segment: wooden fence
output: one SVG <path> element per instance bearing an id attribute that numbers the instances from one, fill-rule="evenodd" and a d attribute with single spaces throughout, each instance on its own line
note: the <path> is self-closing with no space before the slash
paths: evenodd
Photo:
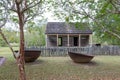
<path id="1" fill-rule="evenodd" d="M 37 49 L 41 50 L 41 56 L 49 57 L 54 56 L 67 56 L 68 55 L 68 51 L 75 52 L 79 52 L 84 54 L 99 55 L 120 55 L 120 47 L 118 46 L 102 46 L 98 47 L 94 46 L 96 47 L 35 47 L 25 48 L 28 49 L 35 49 L 39 50 Z"/>

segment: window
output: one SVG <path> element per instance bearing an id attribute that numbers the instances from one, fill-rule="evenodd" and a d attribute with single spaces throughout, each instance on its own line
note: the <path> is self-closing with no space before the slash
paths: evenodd
<path id="1" fill-rule="evenodd" d="M 62 37 L 59 37 L 58 40 L 58 46 L 62 46 Z"/>

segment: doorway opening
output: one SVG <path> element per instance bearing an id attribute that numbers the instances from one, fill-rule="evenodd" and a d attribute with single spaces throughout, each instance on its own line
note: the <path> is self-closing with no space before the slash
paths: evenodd
<path id="1" fill-rule="evenodd" d="M 78 46 L 78 37 L 74 37 L 74 46 Z"/>

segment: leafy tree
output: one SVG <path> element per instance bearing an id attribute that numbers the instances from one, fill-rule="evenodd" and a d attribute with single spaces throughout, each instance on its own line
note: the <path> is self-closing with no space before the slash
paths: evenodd
<path id="1" fill-rule="evenodd" d="M 28 23 L 26 22 L 34 18 L 38 15 L 42 14 L 43 11 L 44 13 L 44 7 L 46 7 L 42 5 L 43 1 L 41 0 L 32 0 L 34 1 L 28 0 L 8 0 L 4 1 L 6 0 L 1 0 L 2 5 L 3 3 L 7 3 L 2 6 L 6 9 L 5 10 L 9 11 L 9 20 L 13 20 L 15 23 L 19 23 L 16 25 L 19 27 L 20 33 L 20 45 L 19 52 L 19 56 L 16 56 L 17 63 L 19 68 L 20 76 L 20 80 L 26 80 L 25 70 L 24 65 L 24 29 L 25 23 Z"/>
<path id="2" fill-rule="evenodd" d="M 1 0 L 0 3 L 0 33 L 3 39 L 4 39 L 3 43 L 4 43 L 4 40 L 6 42 L 12 52 L 14 57 L 15 57 L 14 52 L 12 47 L 9 43 L 9 42 L 6 37 L 2 31 L 2 27 L 4 27 L 8 19 L 8 13 L 9 15 L 8 10 L 8 6 L 6 2 L 7 1 Z M 2 40 L 1 39 L 1 41 L 2 41 Z M 5 44 L 3 44 L 3 45 L 4 45 Z"/>
<path id="3" fill-rule="evenodd" d="M 119 41 L 120 39 L 119 31 L 120 27 L 119 28 L 120 22 L 119 24 L 120 18 L 120 1 L 118 0 L 104 0 L 106 1 L 98 0 L 79 0 L 81 1 L 75 0 L 71 0 L 67 1 L 63 0 L 58 0 L 60 1 L 54 1 L 53 5 L 55 6 L 55 12 L 57 16 L 63 19 L 63 17 L 66 21 L 70 22 L 70 21 L 87 22 L 91 25 L 90 27 L 92 28 L 95 33 L 93 34 L 97 35 L 95 36 L 101 40 L 101 42 L 106 41 L 109 43 L 111 43 L 115 41 Z M 111 40 L 109 39 L 111 36 Z"/>
<path id="4" fill-rule="evenodd" d="M 0 46 L 3 47 L 7 46 L 7 45 L 1 36 L 0 37 Z"/>
<path id="5" fill-rule="evenodd" d="M 13 30 L 9 30 L 5 28 L 2 28 L 2 32 L 3 32 L 5 37 L 6 37 L 8 42 L 11 43 L 19 43 L 19 36 L 16 34 L 19 33 Z M 0 46 L 7 46 L 7 45 L 3 39 L 2 40 L 2 36 L 0 36 L 0 40 L 1 38 L 0 42 Z M 11 46 L 13 46 L 12 44 Z"/>
<path id="6" fill-rule="evenodd" d="M 44 35 L 45 31 L 45 26 L 47 26 L 43 24 L 42 26 L 41 24 L 41 26 L 32 22 L 33 23 L 29 23 L 27 29 L 26 27 L 25 38 L 26 46 L 45 46 L 45 33 Z"/>
<path id="7" fill-rule="evenodd" d="M 9 42 L 10 43 L 19 43 L 19 35 L 18 34 L 20 33 L 16 31 L 11 29 L 10 30 L 6 28 L 3 28 L 2 30 Z"/>

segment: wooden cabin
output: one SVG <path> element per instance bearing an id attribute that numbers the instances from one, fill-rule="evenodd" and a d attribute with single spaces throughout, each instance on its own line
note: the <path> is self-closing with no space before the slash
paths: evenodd
<path id="1" fill-rule="evenodd" d="M 89 28 L 88 26 L 84 26 L 87 24 L 83 23 L 82 24 L 80 23 L 74 23 L 58 22 L 48 22 L 46 28 L 46 33 L 45 31 L 46 37 L 46 47 L 61 47 L 59 46 L 64 47 L 82 47 L 87 46 L 91 44 L 92 44 L 92 32 Z"/>

